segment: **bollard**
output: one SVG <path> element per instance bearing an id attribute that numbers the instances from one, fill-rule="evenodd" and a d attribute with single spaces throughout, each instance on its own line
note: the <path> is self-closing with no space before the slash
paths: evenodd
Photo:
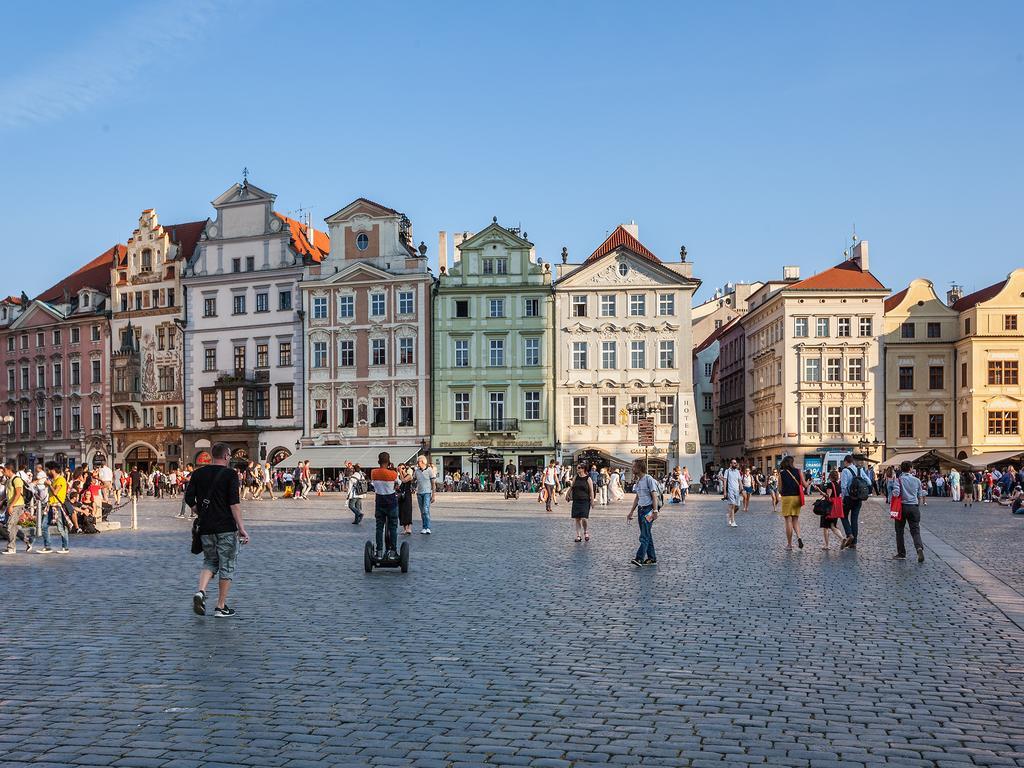
<path id="1" fill-rule="evenodd" d="M 137 498 L 133 494 L 131 502 L 131 530 L 138 530 L 137 507 Z"/>

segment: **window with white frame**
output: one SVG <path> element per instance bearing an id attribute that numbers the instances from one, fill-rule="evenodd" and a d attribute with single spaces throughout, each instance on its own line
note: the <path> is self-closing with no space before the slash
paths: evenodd
<path id="1" fill-rule="evenodd" d="M 860 406 L 854 406 L 849 408 L 848 413 L 848 431 L 851 433 L 858 434 L 863 432 L 863 408 Z"/>
<path id="2" fill-rule="evenodd" d="M 659 294 L 659 316 L 675 316 L 675 293 L 669 293 L 667 294 Z"/>
<path id="3" fill-rule="evenodd" d="M 269 311 L 269 293 L 265 292 L 257 292 L 255 296 L 256 302 L 255 312 L 261 313 Z"/>
<path id="4" fill-rule="evenodd" d="M 587 342 L 572 342 L 572 368 L 578 370 L 584 370 L 588 369 L 588 346 Z"/>
<path id="5" fill-rule="evenodd" d="M 387 365 L 386 339 L 371 339 L 371 365 L 378 366 L 382 366 Z"/>
<path id="6" fill-rule="evenodd" d="M 398 308 L 399 314 L 407 315 L 414 313 L 414 293 L 410 291 L 404 291 L 398 293 Z"/>
<path id="7" fill-rule="evenodd" d="M 847 363 L 847 379 L 852 382 L 859 382 L 864 380 L 863 374 L 864 364 L 863 358 L 850 358 Z"/>
<path id="8" fill-rule="evenodd" d="M 818 317 L 816 320 L 816 337 L 828 337 L 830 334 L 830 318 L 826 317 Z"/>
<path id="9" fill-rule="evenodd" d="M 615 341 L 604 340 L 601 344 L 601 365 L 602 369 L 613 370 L 617 368 L 617 345 Z"/>
<path id="10" fill-rule="evenodd" d="M 643 340 L 634 340 L 630 342 L 630 367 L 634 369 L 642 369 L 646 368 L 646 342 Z"/>
<path id="11" fill-rule="evenodd" d="M 794 317 L 794 329 L 793 336 L 796 338 L 804 338 L 808 337 L 808 317 Z"/>
<path id="12" fill-rule="evenodd" d="M 817 358 L 808 358 L 804 360 L 804 381 L 811 382 L 821 382 L 821 360 Z"/>
<path id="13" fill-rule="evenodd" d="M 805 408 L 804 430 L 808 433 L 820 433 L 820 407 L 814 406 Z"/>
<path id="14" fill-rule="evenodd" d="M 601 424 L 607 426 L 612 426 L 616 424 L 617 416 L 617 398 L 614 396 L 601 396 Z"/>
<path id="15" fill-rule="evenodd" d="M 355 426 L 355 402 L 354 398 L 341 398 L 340 402 L 339 423 L 339 428 L 351 428 Z"/>
<path id="16" fill-rule="evenodd" d="M 385 427 L 387 423 L 386 413 L 387 405 L 385 397 L 373 397 L 371 400 L 371 427 Z"/>
<path id="17" fill-rule="evenodd" d="M 852 334 L 851 321 L 851 317 L 839 317 L 837 320 L 837 337 L 850 337 Z"/>
<path id="18" fill-rule="evenodd" d="M 587 397 L 574 396 L 572 399 L 572 424 L 578 426 L 583 426 L 587 424 Z"/>
<path id="19" fill-rule="evenodd" d="M 413 365 L 415 361 L 414 358 L 414 339 L 410 337 L 401 337 L 399 340 L 399 365 Z"/>
<path id="20" fill-rule="evenodd" d="M 675 344 L 674 340 L 661 340 L 659 343 L 659 368 L 668 369 L 675 368 Z"/>
<path id="21" fill-rule="evenodd" d="M 469 340 L 463 339 L 456 339 L 454 343 L 454 365 L 458 368 L 469 367 Z"/>
<path id="22" fill-rule="evenodd" d="M 842 430 L 841 420 L 842 422 L 842 408 L 839 406 L 828 406 L 826 410 L 826 431 L 830 433 L 840 433 Z"/>
<path id="23" fill-rule="evenodd" d="M 540 300 L 536 298 L 526 298 L 524 301 L 524 313 L 526 317 L 540 317 Z"/>
<path id="24" fill-rule="evenodd" d="M 233 297 L 233 314 L 237 315 L 246 314 L 246 296 L 243 294 L 235 294 Z"/>
<path id="25" fill-rule="evenodd" d="M 381 317 L 385 315 L 385 303 L 386 299 L 385 294 L 381 293 L 371 293 L 370 311 L 370 315 L 374 317 Z"/>
<path id="26" fill-rule="evenodd" d="M 629 316 L 646 316 L 646 296 L 642 294 L 631 294 L 629 297 Z"/>
<path id="27" fill-rule="evenodd" d="M 71 417 L 70 428 L 72 433 L 75 434 L 81 430 L 81 407 L 78 405 L 72 405 L 70 413 Z"/>
<path id="28" fill-rule="evenodd" d="M 826 360 L 826 380 L 830 382 L 840 382 L 842 379 L 842 358 L 831 357 Z"/>
<path id="29" fill-rule="evenodd" d="M 604 294 L 600 296 L 600 317 L 614 317 L 616 314 L 616 295 L 612 294 Z"/>
<path id="30" fill-rule="evenodd" d="M 505 365 L 504 350 L 504 339 L 489 339 L 489 367 L 501 367 Z"/>
<path id="31" fill-rule="evenodd" d="M 588 313 L 588 297 L 585 295 L 573 295 L 571 298 L 571 317 L 586 317 Z"/>
<path id="32" fill-rule="evenodd" d="M 659 399 L 662 406 L 663 406 L 660 415 L 660 423 L 666 425 L 674 425 L 676 420 L 676 395 L 661 395 Z"/>
<path id="33" fill-rule="evenodd" d="M 354 340 L 348 339 L 339 341 L 339 367 L 354 367 Z"/>
<path id="34" fill-rule="evenodd" d="M 505 317 L 505 299 L 493 297 L 488 300 L 489 312 L 489 317 L 494 318 L 500 318 Z"/>
<path id="35" fill-rule="evenodd" d="M 215 317 L 217 313 L 216 308 L 216 297 L 208 297 L 204 299 L 203 308 L 204 306 L 203 315 L 205 317 Z"/>
<path id="36" fill-rule="evenodd" d="M 327 319 L 327 297 L 313 297 L 312 301 L 313 317 L 315 319 Z"/>
<path id="37" fill-rule="evenodd" d="M 713 363 L 707 362 L 704 366 L 704 376 L 707 378 L 711 378 L 713 371 Z"/>
<path id="38" fill-rule="evenodd" d="M 871 337 L 873 334 L 873 323 L 871 317 L 859 317 L 859 333 L 860 337 Z"/>
<path id="39" fill-rule="evenodd" d="M 541 417 L 541 392 L 534 390 L 524 391 L 524 420 L 539 420 Z"/>
<path id="40" fill-rule="evenodd" d="M 213 371 L 217 370 L 216 347 L 211 347 L 204 348 L 204 371 Z"/>
<path id="41" fill-rule="evenodd" d="M 339 297 L 339 317 L 344 318 L 354 318 L 354 296 L 350 295 L 343 295 Z"/>
<path id="42" fill-rule="evenodd" d="M 312 365 L 313 368 L 325 368 L 327 365 L 327 341 L 314 341 L 312 345 L 313 346 Z"/>
<path id="43" fill-rule="evenodd" d="M 524 366 L 540 366 L 540 338 L 526 338 L 524 341 Z"/>
<path id="44" fill-rule="evenodd" d="M 415 425 L 414 410 L 414 398 L 411 396 L 399 396 L 399 421 L 398 426 L 403 427 L 411 427 Z"/>
<path id="45" fill-rule="evenodd" d="M 470 393 L 466 392 L 455 392 L 453 395 L 453 421 L 468 421 L 470 418 Z"/>

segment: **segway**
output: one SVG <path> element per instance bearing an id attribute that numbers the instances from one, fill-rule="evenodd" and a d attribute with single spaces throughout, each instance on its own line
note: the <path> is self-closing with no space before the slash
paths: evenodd
<path id="1" fill-rule="evenodd" d="M 375 553 L 375 547 L 373 541 L 367 541 L 364 547 L 364 569 L 366 573 L 371 573 L 374 567 L 383 568 L 399 568 L 403 574 L 408 572 L 410 547 L 408 542 L 403 542 L 398 550 L 398 557 L 387 557 L 386 554 L 393 546 L 389 539 L 387 531 L 385 529 L 385 554 L 378 558 Z"/>

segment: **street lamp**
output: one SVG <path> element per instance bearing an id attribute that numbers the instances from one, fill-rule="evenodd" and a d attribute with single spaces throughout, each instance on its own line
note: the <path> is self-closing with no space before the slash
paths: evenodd
<path id="1" fill-rule="evenodd" d="M 864 435 L 858 442 L 861 452 L 867 454 L 869 458 L 871 454 L 881 446 L 881 441 L 876 438 L 869 441 Z"/>

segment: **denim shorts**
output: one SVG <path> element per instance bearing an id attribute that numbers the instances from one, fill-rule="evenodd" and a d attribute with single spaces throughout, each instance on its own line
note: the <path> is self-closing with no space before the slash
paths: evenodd
<path id="1" fill-rule="evenodd" d="M 228 533 L 206 534 L 201 536 L 204 562 L 203 569 L 209 571 L 221 580 L 232 581 L 239 548 L 239 541 L 237 532 L 226 532 Z"/>

